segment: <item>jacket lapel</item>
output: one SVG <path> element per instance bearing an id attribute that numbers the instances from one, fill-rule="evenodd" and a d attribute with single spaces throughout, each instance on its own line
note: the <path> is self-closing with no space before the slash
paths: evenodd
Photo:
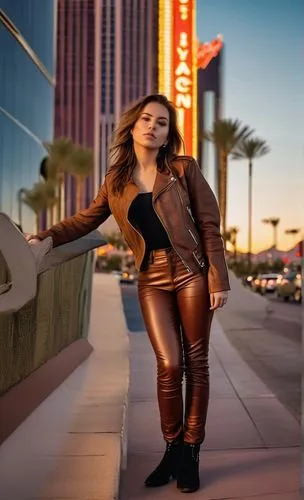
<path id="1" fill-rule="evenodd" d="M 155 200 L 158 196 L 172 184 L 176 181 L 172 173 L 169 169 L 170 168 L 166 168 L 166 170 L 162 172 L 158 171 L 156 177 L 152 192 L 153 194 L 153 199 Z"/>
<path id="2" fill-rule="evenodd" d="M 113 213 L 120 213 L 123 217 L 127 218 L 128 216 L 129 209 L 133 201 L 139 193 L 139 188 L 133 181 L 129 181 L 125 187 L 122 196 L 115 196 L 113 200 L 114 207 Z M 157 169 L 157 174 L 155 180 L 152 192 L 153 198 L 154 200 L 165 190 L 172 184 L 175 182 L 175 178 L 173 177 L 172 173 L 168 167 L 162 173 Z"/>

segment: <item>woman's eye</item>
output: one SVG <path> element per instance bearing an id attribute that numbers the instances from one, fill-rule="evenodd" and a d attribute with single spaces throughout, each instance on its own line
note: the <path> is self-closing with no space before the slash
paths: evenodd
<path id="1" fill-rule="evenodd" d="M 149 121 L 149 118 L 145 116 L 141 118 L 145 121 Z"/>
<path id="2" fill-rule="evenodd" d="M 165 122 L 159 122 L 159 125 L 161 126 L 165 126 L 168 124 Z"/>

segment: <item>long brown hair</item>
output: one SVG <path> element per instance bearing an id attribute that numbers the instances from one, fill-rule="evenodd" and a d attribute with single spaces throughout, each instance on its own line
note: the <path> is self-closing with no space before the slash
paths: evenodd
<path id="1" fill-rule="evenodd" d="M 166 147 L 161 147 L 157 159 L 157 167 L 160 171 L 164 170 L 166 164 L 175 156 L 176 156 L 184 145 L 183 140 L 177 126 L 177 114 L 174 104 L 168 100 L 166 96 L 159 94 L 152 94 L 140 99 L 122 114 L 120 121 L 115 131 L 110 151 L 111 172 L 114 172 L 113 185 L 113 190 L 114 194 L 121 194 L 125 186 L 130 180 L 137 161 L 133 145 L 133 138 L 131 132 L 141 113 L 148 103 L 156 102 L 164 106 L 169 111 L 169 129 L 167 143 Z"/>

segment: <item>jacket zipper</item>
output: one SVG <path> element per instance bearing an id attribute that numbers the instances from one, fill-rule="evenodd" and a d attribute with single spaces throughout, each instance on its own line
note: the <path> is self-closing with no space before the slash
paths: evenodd
<path id="1" fill-rule="evenodd" d="M 187 270 L 188 272 L 192 272 L 192 269 L 186 264 L 184 260 L 176 249 L 173 244 L 170 236 L 168 232 L 166 227 L 160 217 L 157 211 L 154 203 L 156 198 L 156 197 L 152 199 L 153 203 L 154 210 L 157 216 L 165 230 L 172 247 L 173 248 Z M 157 197 L 163 192 L 171 186 L 176 180 L 173 176 L 173 178 L 170 178 L 174 181 L 168 185 L 162 190 L 157 194 Z"/>
<path id="2" fill-rule="evenodd" d="M 205 267 L 205 263 L 204 261 L 200 262 L 198 258 L 195 253 L 196 252 L 193 252 L 193 256 L 201 268 Z M 194 234 L 190 228 L 188 228 L 188 230 L 193 239 L 197 246 L 199 243 Z M 195 221 L 190 207 L 188 206 L 186 206 L 186 208 L 194 224 L 195 224 Z M 180 191 L 178 187 L 178 185 L 176 185 L 178 193 L 182 206 L 184 206 L 184 202 L 180 193 Z M 173 179 L 176 181 L 176 178 Z"/>
<path id="3" fill-rule="evenodd" d="M 194 234 L 190 228 L 188 228 L 188 231 L 196 244 L 197 246 L 199 243 L 197 240 L 197 239 Z M 189 206 L 186 206 L 186 208 L 194 224 L 195 224 L 195 221 L 191 210 Z M 200 267 L 204 267 L 205 266 L 205 262 L 201 263 L 200 262 L 195 253 L 193 251 L 193 255 L 196 260 L 200 266 Z M 184 202 L 180 193 L 180 191 L 178 187 L 178 185 L 176 185 L 178 193 L 182 206 L 184 206 Z M 174 178 L 175 180 L 176 182 L 176 178 Z"/>
<path id="4" fill-rule="evenodd" d="M 154 202 L 162 192 L 163 193 L 166 190 L 173 185 L 176 180 L 174 177 L 171 177 L 171 181 L 173 181 L 166 186 L 160 191 L 159 191 L 153 199 Z"/>
<path id="5" fill-rule="evenodd" d="M 186 207 L 189 214 L 193 222 L 195 223 L 195 221 L 190 207 L 188 206 Z"/>
<path id="6" fill-rule="evenodd" d="M 199 266 L 203 268 L 205 267 L 205 263 L 204 261 L 200 262 L 198 258 L 194 252 L 193 251 L 193 255 L 195 259 L 199 265 Z"/>
<path id="7" fill-rule="evenodd" d="M 194 234 L 190 228 L 188 228 L 188 230 L 193 239 L 198 246 L 198 242 Z"/>

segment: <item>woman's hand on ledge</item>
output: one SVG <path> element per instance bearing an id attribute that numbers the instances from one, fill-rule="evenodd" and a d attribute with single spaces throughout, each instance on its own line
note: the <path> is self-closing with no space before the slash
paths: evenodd
<path id="1" fill-rule="evenodd" d="M 27 234 L 25 237 L 27 241 L 30 245 L 34 245 L 41 242 L 41 240 L 34 235 L 30 234 Z"/>

